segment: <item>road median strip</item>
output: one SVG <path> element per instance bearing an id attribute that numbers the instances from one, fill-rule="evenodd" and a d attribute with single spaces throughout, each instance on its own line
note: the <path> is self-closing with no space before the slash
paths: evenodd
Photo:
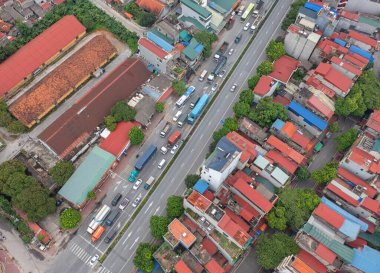
<path id="1" fill-rule="evenodd" d="M 204 117 L 207 113 L 212 105 L 214 103 L 220 92 L 224 87 L 227 82 L 232 75 L 238 65 L 253 42 L 260 30 L 262 26 L 266 21 L 269 16 L 279 1 L 280 0 L 275 0 L 265 17 L 260 23 L 258 27 L 256 32 L 252 36 L 228 74 L 221 85 L 218 92 L 215 93 L 215 94 L 204 110 L 196 123 L 193 127 L 181 146 L 179 148 L 177 152 L 154 184 L 149 191 L 140 204 L 134 212 L 131 217 L 121 230 L 120 232 L 98 261 L 102 264 L 120 240 L 144 206 L 148 201 L 150 197 L 161 182 L 185 146 L 189 139 L 193 134 L 196 130 Z"/>

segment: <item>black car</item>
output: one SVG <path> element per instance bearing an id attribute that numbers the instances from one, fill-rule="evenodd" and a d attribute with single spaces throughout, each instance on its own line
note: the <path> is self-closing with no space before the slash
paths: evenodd
<path id="1" fill-rule="evenodd" d="M 118 202 L 119 202 L 122 196 L 122 195 L 121 193 L 117 193 L 113 199 L 111 204 L 113 205 L 111 206 L 116 206 Z"/>

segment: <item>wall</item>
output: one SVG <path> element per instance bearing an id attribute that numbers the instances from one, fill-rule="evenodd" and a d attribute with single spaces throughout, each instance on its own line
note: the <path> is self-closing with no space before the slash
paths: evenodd
<path id="1" fill-rule="evenodd" d="M 162 59 L 161 59 L 156 55 L 146 48 L 140 45 L 139 44 L 140 53 L 141 57 L 146 60 L 149 64 L 153 64 L 160 72 L 165 73 L 166 73 L 167 68 L 167 64 L 168 60 Z"/>

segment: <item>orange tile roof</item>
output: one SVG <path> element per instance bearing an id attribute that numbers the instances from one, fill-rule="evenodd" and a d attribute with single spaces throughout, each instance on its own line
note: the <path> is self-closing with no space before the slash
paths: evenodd
<path id="1" fill-rule="evenodd" d="M 195 242 L 196 238 L 176 217 L 169 225 L 168 228 L 169 232 L 179 241 L 186 247 L 188 248 Z"/>
<path id="2" fill-rule="evenodd" d="M 288 145 L 276 137 L 272 135 L 268 138 L 268 139 L 266 143 L 271 146 L 275 148 L 285 155 L 287 156 L 297 163 L 300 164 L 305 160 L 305 157 L 296 151 Z"/>
<path id="3" fill-rule="evenodd" d="M 52 71 L 32 88 L 15 101 L 10 107 L 10 112 L 25 125 L 29 127 L 33 126 L 35 122 L 44 116 L 56 105 L 71 93 L 75 91 L 75 87 L 89 77 L 94 70 L 102 65 L 111 57 L 116 54 L 116 49 L 104 35 L 98 35 L 92 39 L 86 44 Z"/>
<path id="4" fill-rule="evenodd" d="M 370 128 L 374 130 L 379 133 L 380 133 L 380 110 L 374 110 L 374 112 L 373 112 L 368 120 L 366 125 Z"/>
<path id="5" fill-rule="evenodd" d="M 165 7 L 165 5 L 159 1 L 155 0 L 136 0 L 136 4 L 142 8 L 154 14 L 155 16 L 159 16 L 162 12 Z"/>
<path id="6" fill-rule="evenodd" d="M 223 273 L 225 272 L 223 268 L 215 261 L 216 260 L 212 258 L 205 266 L 206 270 L 210 273 Z"/>
<path id="7" fill-rule="evenodd" d="M 310 266 L 298 258 L 296 257 L 292 264 L 292 267 L 298 271 L 300 273 L 316 273 Z"/>
<path id="8" fill-rule="evenodd" d="M 174 269 L 175 269 L 177 273 L 193 273 L 193 271 L 187 266 L 183 260 L 179 260 L 175 266 Z"/>
<path id="9" fill-rule="evenodd" d="M 226 214 L 221 218 L 221 219 L 218 224 L 218 225 L 222 230 L 236 241 L 240 246 L 244 246 L 251 237 L 236 223 L 231 219 L 231 217 Z"/>
<path id="10" fill-rule="evenodd" d="M 202 211 L 205 212 L 210 205 L 211 205 L 211 201 L 206 198 L 202 195 L 196 191 L 195 190 L 188 196 L 187 200 L 188 202 Z"/>
<path id="11" fill-rule="evenodd" d="M 316 258 L 305 250 L 301 249 L 298 254 L 297 257 L 310 266 L 315 272 L 320 273 L 326 273 L 327 271 L 327 267 L 323 264 Z"/>
<path id="12" fill-rule="evenodd" d="M 21 83 L 43 64 L 47 62 L 53 57 L 58 54 L 61 50 L 67 46 L 79 36 L 85 33 L 86 29 L 73 15 L 69 15 L 62 18 L 20 49 L 14 54 L 2 63 L 0 65 L 0 97 L 3 97 L 5 93 L 11 91 L 16 86 Z"/>

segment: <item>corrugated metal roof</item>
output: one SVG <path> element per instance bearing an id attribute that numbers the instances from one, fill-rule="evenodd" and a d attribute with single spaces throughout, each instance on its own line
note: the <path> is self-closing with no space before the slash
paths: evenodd
<path id="1" fill-rule="evenodd" d="M 285 172 L 280 169 L 281 168 L 276 167 L 272 173 L 271 172 L 271 176 L 275 178 L 281 185 L 284 185 L 287 181 L 289 178 L 289 177 Z"/>
<path id="2" fill-rule="evenodd" d="M 260 168 L 262 169 L 266 169 L 265 168 L 270 162 L 265 158 L 261 155 L 257 155 L 259 156 L 255 159 L 254 164 Z"/>
<path id="3" fill-rule="evenodd" d="M 285 122 L 280 119 L 276 119 L 276 120 L 272 125 L 272 127 L 279 131 L 281 131 L 282 128 L 285 124 Z"/>
<path id="4" fill-rule="evenodd" d="M 295 101 L 293 101 L 286 107 L 290 110 L 296 114 L 303 117 L 306 122 L 312 125 L 317 127 L 318 129 L 322 131 L 326 129 L 328 125 L 327 123 L 299 104 Z"/>
<path id="5" fill-rule="evenodd" d="M 181 4 L 183 4 L 190 8 L 191 9 L 195 12 L 202 16 L 202 17 L 207 18 L 211 16 L 211 13 L 205 8 L 200 5 L 194 1 L 190 0 L 180 0 Z"/>
<path id="6" fill-rule="evenodd" d="M 84 203 L 87 197 L 88 192 L 92 191 L 106 172 L 112 165 L 116 158 L 115 156 L 108 152 L 102 149 L 97 146 L 95 146 L 82 163 L 70 178 L 61 189 L 58 193 L 59 194 L 72 203 L 80 206 Z"/>
<path id="7" fill-rule="evenodd" d="M 352 261 L 352 265 L 362 271 L 366 273 L 378 273 L 380 268 L 380 252 L 367 246 L 364 246 L 363 249 L 355 249 L 354 252 L 354 256 Z"/>
<path id="8" fill-rule="evenodd" d="M 182 52 L 187 58 L 191 60 L 195 60 L 202 52 L 204 47 L 194 38 L 190 41 L 190 43 Z"/>
<path id="9" fill-rule="evenodd" d="M 174 46 L 173 46 L 160 37 L 154 33 L 150 31 L 148 32 L 147 33 L 147 38 L 161 48 L 165 51 L 167 52 L 171 52 L 174 48 Z"/>
<path id="10" fill-rule="evenodd" d="M 201 194 L 205 194 L 203 193 L 207 190 L 209 186 L 207 182 L 201 179 L 200 178 L 194 186 L 193 189 L 197 191 Z"/>

